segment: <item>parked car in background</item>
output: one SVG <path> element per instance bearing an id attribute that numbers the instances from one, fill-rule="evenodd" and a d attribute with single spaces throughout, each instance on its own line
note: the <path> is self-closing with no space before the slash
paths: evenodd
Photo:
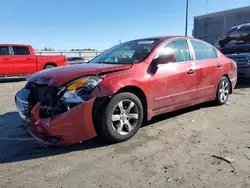
<path id="1" fill-rule="evenodd" d="M 228 32 L 226 37 L 223 38 L 218 41 L 218 46 L 221 51 L 228 57 L 232 59 L 237 63 L 238 71 L 238 77 L 246 77 L 250 78 L 250 23 L 246 24 L 232 27 Z"/>
<path id="2" fill-rule="evenodd" d="M 84 58 L 85 57 L 68 57 L 67 60 L 69 63 L 69 64 L 73 65 L 74 64 L 81 64 L 89 62 L 89 60 Z"/>
<path id="3" fill-rule="evenodd" d="M 39 56 L 35 54 L 34 50 L 31 45 L 9 44 L 0 44 L 0 78 L 17 77 L 23 76 L 25 77 L 38 71 L 55 67 L 68 65 L 69 64 L 66 60 L 66 57 L 61 55 L 53 56 Z"/>
<path id="4" fill-rule="evenodd" d="M 69 145 L 79 143 L 99 135 L 112 142 L 119 142 L 127 140 L 134 136 L 144 121 L 149 120 L 155 116 L 204 102 L 213 101 L 220 105 L 225 104 L 237 82 L 237 68 L 235 63 L 209 44 L 198 39 L 172 36 L 173 37 L 157 37 L 135 40 L 120 44 L 102 53 L 87 64 L 56 68 L 47 71 L 43 71 L 31 76 L 23 89 L 17 93 L 15 99 L 17 108 L 21 118 L 29 122 L 29 132 L 38 141 L 47 145 Z"/>

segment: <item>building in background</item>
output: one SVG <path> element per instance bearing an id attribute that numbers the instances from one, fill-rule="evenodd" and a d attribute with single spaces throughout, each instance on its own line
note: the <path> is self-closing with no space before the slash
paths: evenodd
<path id="1" fill-rule="evenodd" d="M 226 35 L 227 31 L 234 26 L 246 23 L 250 23 L 250 6 L 247 7 L 239 8 L 210 14 L 194 17 L 194 25 L 193 36 L 196 38 L 201 39 L 214 45 L 218 39 Z"/>

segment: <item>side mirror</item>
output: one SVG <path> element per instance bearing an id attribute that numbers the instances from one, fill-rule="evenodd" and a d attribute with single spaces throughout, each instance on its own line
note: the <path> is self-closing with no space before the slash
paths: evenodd
<path id="1" fill-rule="evenodd" d="M 176 56 L 173 54 L 160 54 L 157 58 L 152 61 L 152 63 L 156 65 L 161 64 L 165 64 L 169 63 L 176 62 Z"/>

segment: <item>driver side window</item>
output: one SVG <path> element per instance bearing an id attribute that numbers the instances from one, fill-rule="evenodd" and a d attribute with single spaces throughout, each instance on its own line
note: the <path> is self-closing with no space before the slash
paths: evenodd
<path id="1" fill-rule="evenodd" d="M 172 54 L 176 56 L 176 62 L 184 62 L 191 61 L 191 57 L 189 47 L 186 39 L 177 39 L 168 43 L 163 47 L 162 52 L 163 53 L 167 53 Z"/>

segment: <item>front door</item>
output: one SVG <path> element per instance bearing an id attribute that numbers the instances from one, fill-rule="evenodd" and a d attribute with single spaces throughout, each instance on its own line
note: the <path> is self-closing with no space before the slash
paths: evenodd
<path id="1" fill-rule="evenodd" d="M 170 52 L 176 56 L 176 62 L 164 64 L 159 66 L 156 72 L 152 77 L 152 84 L 153 110 L 156 114 L 160 114 L 161 112 L 168 111 L 168 109 L 192 102 L 193 101 L 197 100 L 197 77 L 196 72 L 194 69 L 194 65 L 187 41 L 186 39 L 181 38 L 168 42 L 167 42 L 165 46 L 161 49 L 159 53 L 163 50 L 167 52 Z"/>

